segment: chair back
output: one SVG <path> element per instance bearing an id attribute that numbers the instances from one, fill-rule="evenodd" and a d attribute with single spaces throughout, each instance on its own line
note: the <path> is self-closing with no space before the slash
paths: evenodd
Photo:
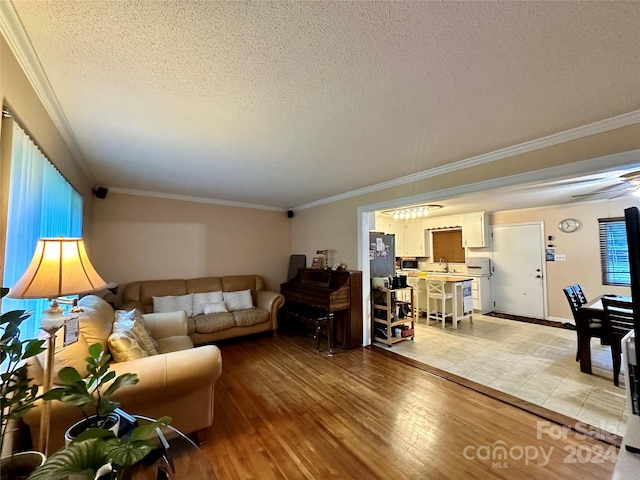
<path id="1" fill-rule="evenodd" d="M 608 320 L 610 333 L 613 336 L 621 338 L 634 328 L 634 321 L 633 308 L 631 303 L 610 297 L 604 296 L 602 299 L 605 315 Z"/>
<path id="2" fill-rule="evenodd" d="M 445 296 L 445 281 L 440 279 L 427 279 L 426 283 L 427 289 L 427 295 L 434 297 L 441 296 Z"/>
<path id="3" fill-rule="evenodd" d="M 572 287 L 579 301 L 583 305 L 587 303 L 587 299 L 582 288 L 580 284 L 575 284 L 571 286 Z"/>
<path id="4" fill-rule="evenodd" d="M 575 321 L 577 322 L 577 315 L 578 309 L 587 302 L 581 303 L 581 302 L 572 285 L 564 288 L 563 291 L 568 301 Z"/>

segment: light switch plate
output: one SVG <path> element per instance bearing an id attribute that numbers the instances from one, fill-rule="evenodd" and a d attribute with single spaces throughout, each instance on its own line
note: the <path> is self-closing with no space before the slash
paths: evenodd
<path id="1" fill-rule="evenodd" d="M 566 255 L 562 254 L 556 254 L 555 257 L 555 261 L 566 261 Z"/>

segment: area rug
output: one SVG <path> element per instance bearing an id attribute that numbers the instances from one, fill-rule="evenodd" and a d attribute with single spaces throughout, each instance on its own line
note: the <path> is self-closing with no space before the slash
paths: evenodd
<path id="1" fill-rule="evenodd" d="M 546 320 L 538 319 L 527 317 L 508 314 L 496 312 L 491 312 L 484 314 L 487 316 L 511 320 L 542 325 L 547 326 L 564 329 L 575 330 L 575 326 L 568 322 L 563 323 L 555 321 Z"/>

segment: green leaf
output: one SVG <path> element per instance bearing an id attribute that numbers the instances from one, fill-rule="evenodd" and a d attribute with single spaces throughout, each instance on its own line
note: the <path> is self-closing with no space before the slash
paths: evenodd
<path id="1" fill-rule="evenodd" d="M 58 376 L 63 383 L 63 384 L 68 385 L 72 384 L 76 382 L 82 381 L 82 377 L 76 369 L 68 366 L 63 368 L 59 371 Z"/>
<path id="2" fill-rule="evenodd" d="M 102 397 L 97 407 L 97 412 L 99 417 L 105 417 L 112 412 L 121 405 L 116 402 L 110 401 L 108 398 Z"/>
<path id="3" fill-rule="evenodd" d="M 103 352 L 102 345 L 99 343 L 93 343 L 89 348 L 89 354 L 94 358 L 98 358 Z"/>
<path id="4" fill-rule="evenodd" d="M 107 440 L 111 438 L 117 438 L 111 430 L 100 428 L 96 428 L 92 427 L 85 430 L 76 437 L 72 442 L 81 442 L 85 440 L 92 439 L 103 439 Z"/>
<path id="5" fill-rule="evenodd" d="M 100 386 L 101 386 L 115 378 L 116 374 L 113 370 L 107 373 L 102 375 L 98 384 Z"/>
<path id="6" fill-rule="evenodd" d="M 22 357 L 22 359 L 27 359 L 39 354 L 46 350 L 44 346 L 45 340 L 31 340 L 26 343 Z"/>
<path id="7" fill-rule="evenodd" d="M 150 423 L 145 424 L 138 427 L 131 433 L 130 441 L 146 441 L 154 436 L 156 428 L 162 425 L 169 425 L 171 421 L 171 417 L 164 416 Z"/>
<path id="8" fill-rule="evenodd" d="M 104 444 L 98 439 L 91 439 L 80 442 L 73 442 L 67 447 L 61 450 L 48 459 L 43 465 L 37 468 L 28 480 L 57 480 L 65 478 L 70 475 L 75 474 L 84 475 L 87 479 L 92 479 L 95 473 L 100 467 L 108 462 L 104 449 Z"/>
<path id="9" fill-rule="evenodd" d="M 152 449 L 150 444 L 143 442 L 130 442 L 132 441 L 122 444 L 113 446 L 109 443 L 106 447 L 106 453 L 115 465 L 127 467 L 133 465 L 144 458 Z"/>
<path id="10" fill-rule="evenodd" d="M 117 378 L 107 389 L 104 393 L 105 396 L 109 396 L 111 395 L 120 388 L 124 386 L 132 385 L 137 384 L 139 380 L 136 374 L 132 373 L 124 373 Z"/>

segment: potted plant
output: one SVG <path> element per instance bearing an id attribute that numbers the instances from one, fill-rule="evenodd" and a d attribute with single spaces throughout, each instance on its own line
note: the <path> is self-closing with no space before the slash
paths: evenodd
<path id="1" fill-rule="evenodd" d="M 31 339 L 22 341 L 19 336 L 21 323 L 31 315 L 23 310 L 12 310 L 1 315 L 0 324 L 0 363 L 2 367 L 0 379 L 0 451 L 4 451 L 5 443 L 13 434 L 11 427 L 34 406 L 34 402 L 40 398 L 37 385 L 33 385 L 28 377 L 26 360 L 44 351 L 44 340 Z M 22 452 L 14 454 L 12 447 L 10 455 L 0 460 L 0 471 L 3 478 L 26 478 L 33 470 L 44 461 L 44 456 L 39 452 Z M 8 288 L 1 288 L 1 299 L 8 293 Z"/>
<path id="2" fill-rule="evenodd" d="M 66 367 L 60 370 L 58 376 L 63 386 L 53 388 L 42 396 L 46 400 L 58 400 L 77 407 L 82 411 L 84 419 L 69 428 L 64 435 L 68 442 L 88 428 L 98 428 L 113 429 L 116 434 L 120 419 L 116 411 L 120 404 L 109 399 L 121 387 L 138 383 L 137 375 L 132 373 L 125 373 L 117 377 L 115 372 L 109 370 L 110 355 L 104 352 L 100 343 L 95 343 L 89 347 L 89 355 L 86 360 L 88 374 L 84 379 L 74 367 Z M 93 406 L 93 413 L 89 412 Z"/>
<path id="3" fill-rule="evenodd" d="M 112 431 L 101 428 L 90 428 L 83 432 L 67 446 L 52 456 L 30 476 L 28 480 L 53 480 L 64 479 L 71 475 L 77 475 L 89 479 L 110 480 L 114 479 L 121 480 L 128 478 L 131 471 L 129 468 L 141 460 L 155 448 L 156 429 L 162 425 L 168 425 L 172 419 L 168 417 L 163 417 L 150 423 L 136 427 L 129 436 L 118 438 Z"/>

